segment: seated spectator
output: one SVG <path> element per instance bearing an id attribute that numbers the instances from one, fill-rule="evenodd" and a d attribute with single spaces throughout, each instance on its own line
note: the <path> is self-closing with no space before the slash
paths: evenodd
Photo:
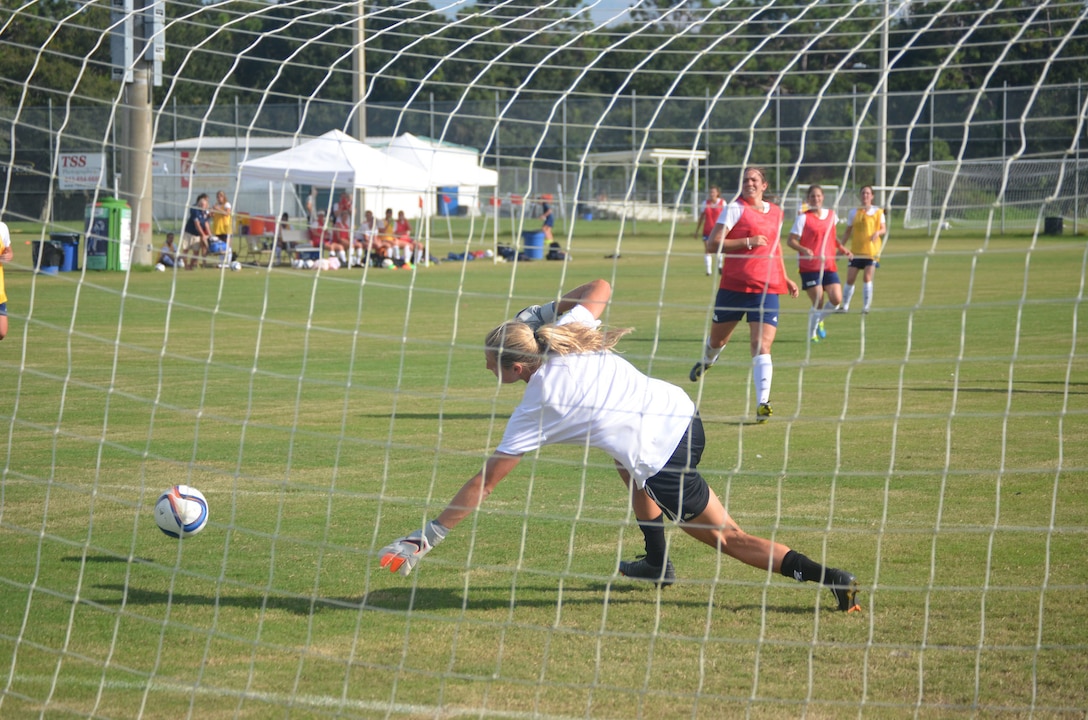
<path id="1" fill-rule="evenodd" d="M 378 224 L 371 210 L 367 210 L 361 223 L 354 236 L 362 253 L 361 264 L 369 263 L 387 257 L 388 244 L 380 238 Z"/>
<path id="2" fill-rule="evenodd" d="M 166 267 L 174 267 L 180 264 L 178 251 L 174 244 L 175 240 L 175 233 L 167 233 L 164 244 L 160 250 L 158 263 Z"/>
<path id="3" fill-rule="evenodd" d="M 293 248 L 288 247 L 284 237 L 284 231 L 291 230 L 288 212 L 284 212 L 281 216 L 280 220 L 276 229 L 274 242 L 276 263 L 281 265 L 282 259 L 282 254 L 285 252 L 291 253 Z"/>
<path id="4" fill-rule="evenodd" d="M 405 215 L 404 211 L 399 211 L 398 215 L 393 224 L 393 236 L 390 242 L 391 251 L 394 258 L 410 261 L 414 260 L 416 245 L 411 236 L 411 226 Z M 391 216 L 391 211 L 387 211 L 387 218 Z"/>
<path id="5" fill-rule="evenodd" d="M 309 227 L 309 234 L 312 247 L 322 247 L 325 241 L 328 228 L 327 227 L 326 218 L 324 212 L 318 212 Z"/>

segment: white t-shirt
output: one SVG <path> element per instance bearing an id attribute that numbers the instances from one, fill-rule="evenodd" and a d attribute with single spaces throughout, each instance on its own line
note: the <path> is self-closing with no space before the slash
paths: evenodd
<path id="1" fill-rule="evenodd" d="M 848 213 L 846 222 L 847 226 L 853 226 L 856 214 L 860 208 L 852 208 Z M 866 215 L 871 217 L 880 209 L 875 206 L 872 206 L 865 211 Z"/>
<path id="2" fill-rule="evenodd" d="M 623 358 L 611 352 L 549 356 L 529 380 L 523 399 L 510 418 L 497 451 L 508 455 L 520 455 L 550 444 L 586 445 L 604 451 L 626 469 L 639 487 L 664 466 L 675 450 L 693 418 L 696 406 L 679 386 L 646 376 Z"/>
<path id="3" fill-rule="evenodd" d="M 8 226 L 4 222 L 0 222 L 0 253 L 7 247 L 11 245 L 10 235 Z"/>

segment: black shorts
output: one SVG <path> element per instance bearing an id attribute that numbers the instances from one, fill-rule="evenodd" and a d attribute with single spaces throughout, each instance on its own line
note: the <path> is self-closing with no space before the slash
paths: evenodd
<path id="1" fill-rule="evenodd" d="M 705 480 L 696 469 L 705 446 L 705 436 L 700 417 L 696 414 L 666 465 L 656 474 L 645 481 L 645 491 L 672 521 L 687 522 L 701 514 L 709 504 L 710 490 Z"/>

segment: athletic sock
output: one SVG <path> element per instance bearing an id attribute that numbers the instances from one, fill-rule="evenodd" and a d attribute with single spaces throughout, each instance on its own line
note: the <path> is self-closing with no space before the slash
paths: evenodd
<path id="1" fill-rule="evenodd" d="M 666 560 L 666 553 L 667 549 L 664 528 L 663 512 L 654 520 L 638 520 L 639 526 L 643 534 L 646 554 L 646 562 L 655 567 L 662 567 Z"/>
<path id="2" fill-rule="evenodd" d="M 873 282 L 865 282 L 863 285 L 863 306 L 866 310 L 871 306 L 873 295 Z"/>
<path id="3" fill-rule="evenodd" d="M 842 306 L 844 307 L 849 306 L 853 293 L 854 295 L 855 286 L 851 284 L 847 284 L 843 289 L 843 297 Z"/>
<path id="4" fill-rule="evenodd" d="M 818 323 L 819 323 L 822 316 L 820 311 L 815 308 L 811 308 L 809 314 L 809 319 L 808 336 L 811 337 L 815 335 Z"/>
<path id="5" fill-rule="evenodd" d="M 724 349 L 724 345 L 720 348 L 711 348 L 708 340 L 704 347 L 704 353 L 702 361 L 705 365 L 709 366 L 714 364 Z"/>
<path id="6" fill-rule="evenodd" d="M 824 566 L 813 561 L 803 554 L 790 550 L 783 559 L 780 570 L 781 575 L 792 578 L 800 582 L 823 582 L 825 570 Z"/>
<path id="7" fill-rule="evenodd" d="M 711 254 L 707 254 L 704 256 L 705 260 L 705 267 L 707 275 L 711 274 L 713 266 L 713 257 Z"/>
<path id="8" fill-rule="evenodd" d="M 770 393 L 773 374 L 773 368 L 771 354 L 762 354 L 755 357 L 753 363 L 753 380 L 759 404 L 768 403 Z"/>

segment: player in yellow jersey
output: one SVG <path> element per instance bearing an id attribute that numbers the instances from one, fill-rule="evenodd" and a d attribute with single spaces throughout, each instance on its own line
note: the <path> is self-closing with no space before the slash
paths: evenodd
<path id="1" fill-rule="evenodd" d="M 879 261 L 883 236 L 886 232 L 886 228 L 883 210 L 872 205 L 874 194 L 872 186 L 865 185 L 860 192 L 862 207 L 850 210 L 847 216 L 846 236 L 850 242 L 850 249 L 854 257 L 850 260 L 841 311 L 848 311 L 855 288 L 855 283 L 859 270 L 863 272 L 863 313 L 869 313 L 873 296 L 873 277 Z"/>
<path id="2" fill-rule="evenodd" d="M 5 223 L 0 222 L 0 341 L 6 336 L 8 331 L 7 302 L 7 297 L 5 287 L 3 265 L 10 261 L 13 257 L 13 250 L 11 244 L 9 229 Z"/>

